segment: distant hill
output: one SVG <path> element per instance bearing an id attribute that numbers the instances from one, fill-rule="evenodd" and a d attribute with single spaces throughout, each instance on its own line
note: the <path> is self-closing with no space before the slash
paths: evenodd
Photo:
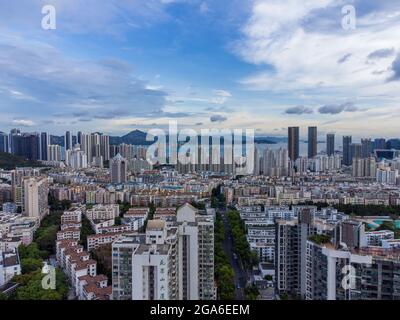
<path id="1" fill-rule="evenodd" d="M 17 167 L 40 167 L 41 165 L 39 162 L 35 161 L 28 160 L 22 157 L 13 155 L 8 153 L 1 153 L 0 151 L 0 168 L 3 169 L 8 170 L 12 170 L 16 168 Z"/>
<path id="2" fill-rule="evenodd" d="M 288 140 L 287 137 L 279 137 L 261 136 L 256 136 L 255 139 L 255 143 L 275 144 L 280 143 L 287 143 Z"/>
<path id="3" fill-rule="evenodd" d="M 154 142 L 152 141 L 148 142 L 147 140 L 146 142 L 146 133 L 142 131 L 138 130 L 134 130 L 125 135 L 121 136 L 122 137 L 112 136 L 110 138 L 110 144 L 112 145 L 116 145 L 124 143 L 126 144 L 137 145 L 150 145 Z"/>
<path id="4" fill-rule="evenodd" d="M 255 137 L 254 143 L 255 142 L 257 144 L 275 144 L 279 143 L 277 141 L 273 141 L 272 139 L 261 137 Z"/>

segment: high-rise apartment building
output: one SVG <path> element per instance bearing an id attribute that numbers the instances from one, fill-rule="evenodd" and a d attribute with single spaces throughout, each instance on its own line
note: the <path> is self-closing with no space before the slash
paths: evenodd
<path id="1" fill-rule="evenodd" d="M 315 218 L 316 208 L 311 207 L 309 208 L 302 208 L 298 215 L 298 219 L 284 220 L 277 220 L 275 225 L 276 227 L 275 236 L 275 258 L 276 286 L 277 292 L 289 294 L 293 296 L 304 298 L 306 294 L 307 277 L 306 272 L 307 263 L 306 259 L 307 253 L 307 242 L 310 236 L 317 235 L 329 235 L 331 238 L 336 239 L 336 231 L 337 222 L 335 219 L 336 214 L 328 218 Z"/>
<path id="2" fill-rule="evenodd" d="M 307 276 L 306 299 L 313 300 L 400 300 L 400 294 L 400 254 L 399 250 L 366 245 L 362 222 L 356 221 L 346 221 L 340 226 L 341 242 L 335 244 L 327 239 L 321 242 L 318 238 L 310 239 L 307 243 L 307 265 L 306 272 Z M 352 241 L 358 238 L 364 239 L 360 241 Z"/>
<path id="3" fill-rule="evenodd" d="M 353 177 L 375 178 L 376 176 L 376 172 L 377 168 L 376 161 L 374 157 L 371 157 L 367 158 L 353 158 L 352 167 Z"/>
<path id="4" fill-rule="evenodd" d="M 109 161 L 110 159 L 110 149 L 109 136 L 104 134 L 103 133 L 100 137 L 100 156 L 102 156 L 104 161 Z"/>
<path id="5" fill-rule="evenodd" d="M 126 159 L 124 158 L 119 154 L 118 154 L 113 158 L 112 158 L 110 163 L 111 181 L 113 183 L 123 183 L 127 182 L 127 171 L 128 165 Z"/>
<path id="6" fill-rule="evenodd" d="M 288 147 L 289 157 L 292 162 L 296 161 L 299 156 L 299 127 L 289 127 L 288 130 Z"/>
<path id="7" fill-rule="evenodd" d="M 88 167 L 88 159 L 87 154 L 78 147 L 75 147 L 71 150 L 67 150 L 65 156 L 65 164 L 70 167 L 74 169 L 83 169 Z"/>
<path id="8" fill-rule="evenodd" d="M 215 299 L 214 272 L 214 224 L 213 217 L 201 213 L 191 205 L 187 204 L 179 208 L 176 215 L 148 221 L 144 238 L 140 238 L 136 235 L 122 237 L 112 244 L 113 270 L 113 299 L 162 300 L 210 300 Z"/>
<path id="9" fill-rule="evenodd" d="M 90 164 L 91 163 L 93 158 L 92 149 L 92 140 L 90 135 L 82 133 L 81 136 L 80 150 L 84 152 L 86 155 L 88 164 Z"/>
<path id="10" fill-rule="evenodd" d="M 112 276 L 113 293 L 112 300 L 132 300 L 133 293 L 132 270 L 132 258 L 133 254 L 139 246 L 141 244 L 145 243 L 145 235 L 127 235 L 113 242 L 112 247 L 112 263 L 113 267 Z"/>
<path id="11" fill-rule="evenodd" d="M 382 138 L 376 138 L 374 141 L 374 150 L 382 150 L 386 149 L 386 139 Z"/>
<path id="12" fill-rule="evenodd" d="M 40 160 L 40 138 L 39 134 L 35 133 L 21 133 L 11 135 L 13 150 L 14 154 L 25 158 L 31 160 Z"/>
<path id="13" fill-rule="evenodd" d="M 288 153 L 287 149 L 279 148 L 281 149 L 275 150 L 268 149 L 264 150 L 263 155 L 261 159 L 261 164 L 260 169 L 263 174 L 267 176 L 274 177 L 281 177 L 288 176 L 289 172 L 289 164 Z"/>
<path id="14" fill-rule="evenodd" d="M 48 147 L 47 156 L 46 156 L 48 161 L 61 161 L 61 146 L 57 145 L 48 145 Z M 69 150 L 68 151 L 69 153 Z"/>
<path id="15" fill-rule="evenodd" d="M 214 295 L 214 247 L 213 218 L 210 216 L 204 216 L 197 214 L 198 210 L 188 204 L 178 209 L 177 215 L 178 233 L 178 250 L 179 272 L 178 280 L 179 282 L 179 297 L 183 300 L 195 300 L 199 299 L 210 300 Z"/>
<path id="16" fill-rule="evenodd" d="M 350 136 L 344 136 L 343 139 L 343 164 L 347 166 L 349 166 L 352 164 L 351 149 L 352 137 Z"/>
<path id="17" fill-rule="evenodd" d="M 150 220 L 147 225 L 146 232 L 146 242 L 137 247 L 132 256 L 132 283 L 134 288 L 132 291 L 132 300 L 176 300 L 177 286 L 178 267 L 176 263 L 176 238 L 170 232 L 169 236 L 174 239 L 167 239 L 168 235 L 166 224 L 164 220 Z"/>
<path id="18" fill-rule="evenodd" d="M 39 177 L 41 172 L 37 169 L 27 168 L 16 168 L 18 169 L 12 171 L 11 174 L 12 197 L 13 201 L 19 210 L 23 211 L 24 205 L 24 200 L 23 196 L 24 192 L 23 193 L 24 187 L 24 179 L 27 177 Z"/>
<path id="19" fill-rule="evenodd" d="M 350 146 L 350 157 L 351 163 L 352 165 L 352 160 L 355 158 L 362 158 L 362 147 L 361 143 L 352 143 Z"/>
<path id="20" fill-rule="evenodd" d="M 366 158 L 370 157 L 373 153 L 373 143 L 371 139 L 361 139 L 361 156 L 362 158 Z"/>
<path id="21" fill-rule="evenodd" d="M 317 152 L 317 127 L 308 127 L 308 158 L 310 159 L 314 158 L 317 154 L 318 150 Z"/>
<path id="22" fill-rule="evenodd" d="M 15 154 L 14 146 L 14 142 L 13 137 L 15 135 L 20 134 L 20 130 L 15 128 L 11 130 L 10 129 L 9 140 L 9 145 L 10 153 Z"/>
<path id="23" fill-rule="evenodd" d="M 43 177 L 24 177 L 23 180 L 23 211 L 26 216 L 37 218 L 41 220 L 49 213 L 48 200 L 48 186 L 47 179 Z"/>

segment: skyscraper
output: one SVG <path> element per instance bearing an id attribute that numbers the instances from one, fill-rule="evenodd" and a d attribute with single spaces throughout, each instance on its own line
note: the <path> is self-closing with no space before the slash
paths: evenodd
<path id="1" fill-rule="evenodd" d="M 48 161 L 61 161 L 61 146 L 57 145 L 48 145 L 48 149 L 47 158 Z"/>
<path id="2" fill-rule="evenodd" d="M 148 221 L 144 239 L 140 234 L 121 237 L 112 244 L 112 265 L 113 269 L 112 280 L 113 296 L 114 300 L 211 300 L 215 299 L 214 272 L 214 220 L 212 215 L 208 215 L 205 211 L 199 211 L 188 203 L 179 208 L 176 214 Z"/>
<path id="3" fill-rule="evenodd" d="M 10 153 L 14 154 L 15 153 L 13 141 L 13 136 L 19 134 L 20 134 L 20 130 L 15 128 L 11 130 L 9 136 L 9 145 Z"/>
<path id="4" fill-rule="evenodd" d="M 334 155 L 335 151 L 335 135 L 333 134 L 327 134 L 327 146 L 326 144 L 327 151 L 327 155 L 330 156 Z"/>
<path id="5" fill-rule="evenodd" d="M 347 166 L 349 166 L 352 164 L 351 151 L 350 144 L 351 146 L 352 141 L 352 137 L 350 136 L 343 136 L 343 164 Z"/>
<path id="6" fill-rule="evenodd" d="M 124 158 L 119 154 L 117 154 L 111 161 L 110 165 L 111 177 L 111 182 L 114 183 L 125 183 L 127 180 L 127 162 L 125 158 Z"/>
<path id="7" fill-rule="evenodd" d="M 82 133 L 80 130 L 77 134 L 77 144 L 81 144 L 82 142 Z"/>
<path id="8" fill-rule="evenodd" d="M 132 300 L 133 287 L 132 278 L 132 257 L 141 244 L 145 243 L 145 235 L 139 234 L 127 235 L 119 238 L 119 239 L 112 243 L 112 260 L 113 270 L 112 274 L 113 294 L 113 300 Z"/>
<path id="9" fill-rule="evenodd" d="M 65 164 L 70 167 L 76 169 L 88 168 L 88 159 L 87 154 L 83 151 L 81 151 L 79 147 L 75 147 L 71 150 L 67 150 L 65 154 Z"/>
<path id="10" fill-rule="evenodd" d="M 39 134 L 35 133 L 24 133 L 22 134 L 13 134 L 11 137 L 13 148 L 13 153 L 16 155 L 21 156 L 30 160 L 40 160 L 40 141 Z"/>
<path id="11" fill-rule="evenodd" d="M 299 127 L 289 127 L 288 130 L 288 147 L 289 157 L 291 161 L 296 161 L 299 156 Z"/>
<path id="12" fill-rule="evenodd" d="M 377 138 L 376 140 L 375 138 L 374 145 L 374 150 L 378 149 L 379 150 L 386 149 L 386 140 L 383 138 Z"/>
<path id="13" fill-rule="evenodd" d="M 89 164 L 91 163 L 93 158 L 92 153 L 92 145 L 91 136 L 87 134 L 82 133 L 81 136 L 80 150 L 82 150 L 87 156 L 87 161 Z"/>
<path id="14" fill-rule="evenodd" d="M 48 202 L 48 188 L 47 179 L 43 177 L 27 177 L 23 179 L 23 197 L 24 209 L 23 211 L 27 216 L 41 219 L 45 217 L 49 213 Z"/>
<path id="15" fill-rule="evenodd" d="M 46 161 L 48 160 L 48 153 L 49 139 L 48 135 L 46 132 L 42 132 L 40 136 L 40 159 Z"/>
<path id="16" fill-rule="evenodd" d="M 102 134 L 100 138 L 100 153 L 103 158 L 104 161 L 106 161 L 110 160 L 110 150 L 109 137 L 110 136 Z"/>
<path id="17" fill-rule="evenodd" d="M 362 147 L 361 143 L 353 143 L 350 145 L 350 149 L 351 165 L 354 158 L 362 158 Z"/>
<path id="18" fill-rule="evenodd" d="M 361 151 L 361 156 L 362 158 L 366 158 L 370 157 L 373 152 L 373 144 L 371 140 L 372 139 L 361 139 L 362 150 Z"/>
<path id="19" fill-rule="evenodd" d="M 178 252 L 179 270 L 178 279 L 179 297 L 183 300 L 212 300 L 214 295 L 214 222 L 212 216 L 199 214 L 198 210 L 189 204 L 186 204 L 177 210 L 178 237 Z"/>
<path id="20" fill-rule="evenodd" d="M 65 151 L 72 149 L 72 139 L 70 131 L 66 131 L 65 136 L 65 141 L 64 145 L 65 147 Z"/>
<path id="21" fill-rule="evenodd" d="M 314 158 L 317 154 L 317 127 L 308 127 L 308 157 L 309 159 Z"/>
<path id="22" fill-rule="evenodd" d="M 0 152 L 4 152 L 7 153 L 9 152 L 8 135 L 6 133 L 0 132 Z"/>
<path id="23" fill-rule="evenodd" d="M 288 150 L 281 148 L 278 150 L 273 150 L 267 149 L 265 150 L 261 159 L 261 168 L 260 168 L 264 175 L 272 177 L 278 177 L 287 176 L 289 173 Z"/>

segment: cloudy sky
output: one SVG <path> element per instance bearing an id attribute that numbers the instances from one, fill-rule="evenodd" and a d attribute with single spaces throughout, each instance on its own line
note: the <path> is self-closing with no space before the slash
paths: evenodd
<path id="1" fill-rule="evenodd" d="M 331 132 L 359 137 L 400 137 L 400 1 L 377 0 L 212 0 L 24 0 L 14 1 L 0 0 L 0 130 L 5 131 L 17 126 L 25 131 L 47 131 L 61 135 L 65 130 L 100 131 L 118 135 L 136 129 L 146 129 L 165 126 L 169 120 L 176 120 L 181 127 L 204 128 L 254 128 L 259 135 L 286 135 L 287 126 L 298 125 L 304 137 L 307 125 L 318 125 L 320 135 Z M 56 30 L 44 30 L 41 25 L 43 6 L 51 4 L 56 8 Z M 342 7 L 352 4 L 356 10 L 356 29 L 342 28 Z"/>

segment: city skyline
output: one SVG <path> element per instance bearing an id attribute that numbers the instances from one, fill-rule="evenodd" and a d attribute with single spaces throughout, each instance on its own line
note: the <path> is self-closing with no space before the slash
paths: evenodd
<path id="1" fill-rule="evenodd" d="M 67 305 L 81 301 L 96 301 L 96 308 L 84 308 L 91 317 L 119 311 L 118 300 L 135 308 L 135 317 L 236 316 L 254 317 L 258 310 L 265 317 L 267 304 L 282 309 L 282 304 L 310 300 L 317 301 L 400 300 L 400 0 L 34 0 L 0 1 L 0 305 L 13 308 L 24 301 L 60 301 Z M 75 317 L 83 314 L 72 306 Z M 41 314 L 57 315 L 46 309 Z"/>
<path id="2" fill-rule="evenodd" d="M 293 1 L 229 1 L 166 0 L 141 2 L 115 1 L 99 4 L 77 1 L 72 5 L 62 1 L 47 1 L 36 0 L 0 4 L 0 44 L 2 48 L 0 63 L 3 74 L 0 80 L 0 130 L 7 131 L 15 127 L 24 127 L 24 131 L 45 131 L 60 135 L 67 131 L 75 132 L 84 127 L 89 131 L 100 131 L 116 136 L 136 129 L 145 130 L 166 126 L 169 120 L 176 119 L 182 127 L 203 128 L 254 128 L 257 135 L 285 136 L 288 126 L 301 126 L 300 137 L 307 137 L 306 127 L 316 126 L 321 137 L 331 132 L 356 138 L 369 137 L 397 138 L 396 125 L 399 120 L 399 41 L 396 36 L 400 27 L 399 5 L 389 1 L 310 1 L 304 4 Z M 49 4 L 56 8 L 56 30 L 42 30 L 42 7 Z M 354 5 L 357 21 L 355 30 L 346 30 L 341 27 L 343 5 Z"/>

